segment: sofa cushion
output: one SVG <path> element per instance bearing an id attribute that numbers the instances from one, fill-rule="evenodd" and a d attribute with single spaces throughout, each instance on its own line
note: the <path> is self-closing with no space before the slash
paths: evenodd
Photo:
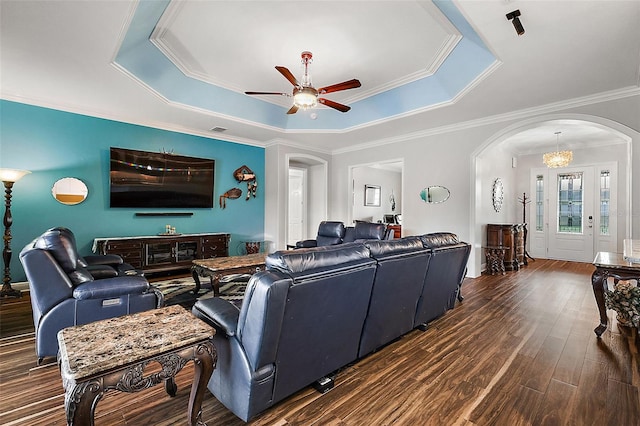
<path id="1" fill-rule="evenodd" d="M 435 248 L 443 246 L 452 245 L 458 244 L 460 242 L 456 234 L 443 232 L 438 233 L 433 233 L 422 235 L 420 238 L 425 246 L 425 247 L 430 248 Z"/>
<path id="2" fill-rule="evenodd" d="M 83 283 L 75 287 L 73 291 L 73 297 L 78 300 L 95 299 L 102 299 L 119 297 L 124 295 L 139 294 L 146 292 L 149 288 L 149 284 L 145 277 L 136 276 L 126 278 L 122 277 L 113 278 L 109 278 Z"/>
<path id="3" fill-rule="evenodd" d="M 360 222 L 356 222 L 355 227 L 355 240 L 366 239 L 374 239 L 381 240 L 385 238 L 386 229 L 386 225 L 380 223 Z"/>
<path id="4" fill-rule="evenodd" d="M 330 267 L 346 263 L 369 258 L 370 254 L 369 250 L 365 245 L 357 243 L 348 243 L 334 246 L 326 246 L 308 249 L 300 249 L 292 251 L 280 251 L 270 254 L 266 258 L 266 265 L 268 269 L 275 269 L 285 273 L 294 274 L 320 268 Z"/>
<path id="5" fill-rule="evenodd" d="M 363 242 L 369 249 L 372 257 L 384 256 L 384 255 L 401 253 L 425 249 L 422 242 L 418 237 L 406 237 L 401 239 L 387 240 L 368 240 Z"/>
<path id="6" fill-rule="evenodd" d="M 51 253 L 55 260 L 69 277 L 71 281 L 75 286 L 93 280 L 92 275 L 83 267 L 79 263 L 74 239 L 61 229 L 54 228 L 47 231 L 34 241 L 34 247 L 39 249 L 46 250 Z"/>

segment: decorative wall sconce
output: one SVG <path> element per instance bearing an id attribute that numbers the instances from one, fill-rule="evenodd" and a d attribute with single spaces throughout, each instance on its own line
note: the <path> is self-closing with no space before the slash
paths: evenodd
<path id="1" fill-rule="evenodd" d="M 10 247 L 11 235 L 10 228 L 12 224 L 11 205 L 12 188 L 14 183 L 30 172 L 25 170 L 5 169 L 0 169 L 0 179 L 3 183 L 5 188 L 5 210 L 3 222 L 4 226 L 4 246 L 3 250 L 4 272 L 3 284 L 0 293 L 0 297 L 21 297 L 21 292 L 11 287 L 10 264 L 12 253 Z"/>
<path id="2" fill-rule="evenodd" d="M 506 13 L 506 18 L 511 21 L 516 31 L 519 36 L 523 35 L 525 32 L 524 28 L 518 17 L 521 16 L 521 12 L 518 10 L 516 10 L 507 14 Z"/>

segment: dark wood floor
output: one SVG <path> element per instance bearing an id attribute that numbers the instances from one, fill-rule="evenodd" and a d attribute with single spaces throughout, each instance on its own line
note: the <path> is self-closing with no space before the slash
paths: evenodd
<path id="1" fill-rule="evenodd" d="M 463 289 L 465 301 L 433 323 L 426 332 L 414 331 L 383 349 L 348 367 L 338 374 L 335 388 L 322 396 L 310 388 L 304 389 L 254 419 L 253 425 L 614 425 L 640 425 L 640 370 L 636 336 L 628 329 L 616 325 L 614 311 L 609 311 L 611 326 L 601 339 L 596 339 L 593 329 L 597 324 L 598 314 L 590 284 L 591 264 L 538 260 L 520 271 L 501 276 L 466 279 Z M 36 368 L 28 297 L 21 301 L 3 302 L 0 308 L 3 335 L 0 344 L 0 425 L 45 425 L 64 424 L 63 391 L 56 364 Z M 178 397 L 169 398 L 161 385 L 136 394 L 108 393 L 97 406 L 96 425 L 184 425 L 192 368 L 189 364 L 177 377 Z M 203 406 L 203 418 L 210 426 L 243 424 L 207 392 Z"/>

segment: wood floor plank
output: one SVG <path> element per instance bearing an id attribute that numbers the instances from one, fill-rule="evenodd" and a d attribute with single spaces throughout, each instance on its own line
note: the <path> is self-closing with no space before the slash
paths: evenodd
<path id="1" fill-rule="evenodd" d="M 572 405 L 576 392 L 576 386 L 561 382 L 557 380 L 551 380 L 544 398 L 541 404 L 545 407 L 544 411 L 539 410 L 536 418 L 532 424 L 543 426 L 547 425 L 551 426 L 558 425 L 563 425 L 567 423 L 567 417 L 569 413 L 567 407 Z"/>
<path id="2" fill-rule="evenodd" d="M 606 424 L 606 404 L 607 396 L 605 390 L 608 384 L 608 373 L 606 364 L 585 359 L 576 392 L 576 396 L 572 404 L 567 407 L 567 426 L 577 426 L 591 424 L 595 425 Z"/>

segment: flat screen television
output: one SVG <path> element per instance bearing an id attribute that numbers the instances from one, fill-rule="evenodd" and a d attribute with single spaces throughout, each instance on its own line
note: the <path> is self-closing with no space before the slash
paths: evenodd
<path id="1" fill-rule="evenodd" d="M 162 153 L 158 153 L 111 147 L 110 152 L 110 207 L 187 208 L 213 208 L 214 175 L 215 165 L 215 160 Z"/>

